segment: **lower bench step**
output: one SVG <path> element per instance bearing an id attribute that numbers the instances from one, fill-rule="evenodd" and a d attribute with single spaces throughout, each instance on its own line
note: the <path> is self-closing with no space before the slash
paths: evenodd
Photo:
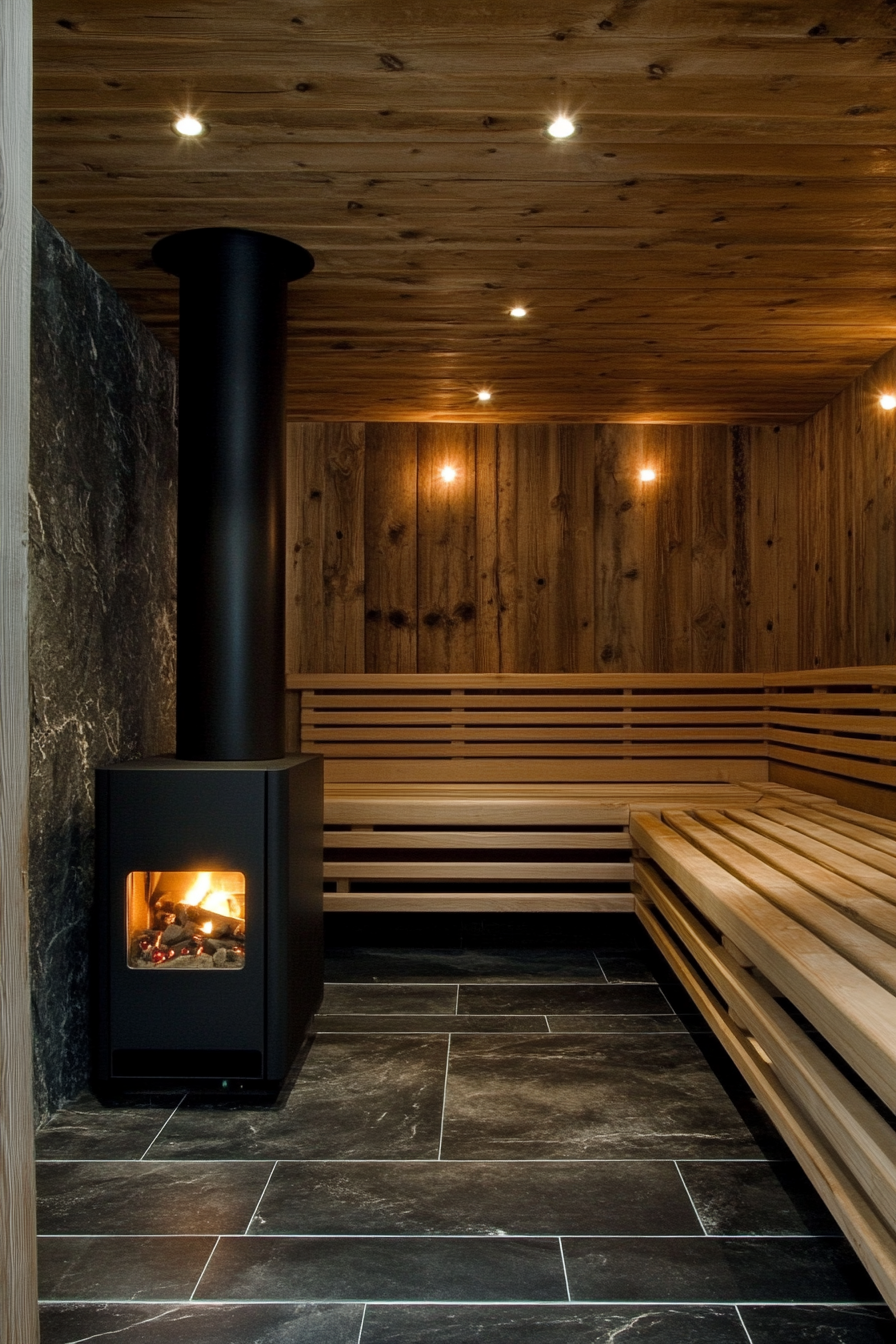
<path id="1" fill-rule="evenodd" d="M 634 911 L 634 898 L 630 891 L 596 893 L 468 893 L 402 893 L 324 892 L 324 912 L 447 912 L 470 913 L 571 912 L 628 913 Z"/>

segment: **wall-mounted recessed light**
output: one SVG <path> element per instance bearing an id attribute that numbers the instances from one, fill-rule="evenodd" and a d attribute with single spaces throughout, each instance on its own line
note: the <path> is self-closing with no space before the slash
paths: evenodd
<path id="1" fill-rule="evenodd" d="M 639 479 L 643 482 L 648 482 L 656 480 L 656 471 L 650 468 L 645 468 L 640 470 L 639 475 Z"/>
<path id="2" fill-rule="evenodd" d="M 521 306 L 517 306 L 509 309 L 509 316 L 516 318 L 524 318 L 527 314 L 527 309 Z"/>
<path id="3" fill-rule="evenodd" d="M 441 469 L 440 474 L 442 480 L 447 483 L 453 482 L 457 476 L 457 472 L 455 468 L 451 466 L 446 466 Z"/>
<path id="4" fill-rule="evenodd" d="M 204 124 L 192 115 L 186 114 L 178 119 L 174 124 L 175 131 L 180 135 L 186 137 L 196 137 L 203 134 L 206 128 Z"/>
<path id="5" fill-rule="evenodd" d="M 487 390 L 480 390 L 477 394 L 477 399 L 481 402 L 487 402 L 491 400 L 491 392 Z"/>
<path id="6" fill-rule="evenodd" d="M 879 399 L 879 404 L 882 409 L 887 410 L 891 410 L 896 409 L 896 395 L 890 394 L 882 394 Z"/>
<path id="7" fill-rule="evenodd" d="M 571 120 L 566 117 L 561 116 L 548 126 L 547 130 L 549 135 L 556 139 L 564 139 L 573 135 L 576 130 L 576 126 Z"/>

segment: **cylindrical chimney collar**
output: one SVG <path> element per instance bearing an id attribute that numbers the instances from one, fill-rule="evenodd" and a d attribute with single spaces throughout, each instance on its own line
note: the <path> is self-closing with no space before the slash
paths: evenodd
<path id="1" fill-rule="evenodd" d="M 151 255 L 155 264 L 170 274 L 182 278 L 192 270 L 217 265 L 222 251 L 232 256 L 234 249 L 240 249 L 240 244 L 280 273 L 283 280 L 288 283 L 304 277 L 312 271 L 315 263 L 312 255 L 302 247 L 282 238 L 253 230 L 225 227 L 190 229 L 169 236 L 154 244 Z"/>

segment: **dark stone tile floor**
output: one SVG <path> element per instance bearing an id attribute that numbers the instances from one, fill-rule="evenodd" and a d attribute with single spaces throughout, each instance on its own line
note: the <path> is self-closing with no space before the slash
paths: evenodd
<path id="1" fill-rule="evenodd" d="M 317 1036 L 300 1074 L 273 1107 L 214 1107 L 189 1097 L 139 1108 L 104 1109 L 86 1095 L 59 1112 L 37 1135 L 43 1344 L 113 1337 L 141 1344 L 412 1344 L 882 1344 L 896 1344 L 896 1325 L 838 1229 L 680 988 L 635 947 L 428 952 L 353 948 L 334 958 Z"/>

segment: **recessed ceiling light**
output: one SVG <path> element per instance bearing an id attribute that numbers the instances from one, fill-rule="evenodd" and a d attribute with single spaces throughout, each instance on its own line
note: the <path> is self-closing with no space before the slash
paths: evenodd
<path id="1" fill-rule="evenodd" d="M 182 136 L 187 137 L 195 137 L 201 135 L 206 129 L 203 123 L 191 115 L 187 114 L 178 119 L 174 124 L 175 131 Z"/>
<path id="2" fill-rule="evenodd" d="M 477 397 L 480 402 L 487 402 L 491 400 L 491 392 L 487 390 L 481 390 L 477 392 Z"/>
<path id="3" fill-rule="evenodd" d="M 548 126 L 548 134 L 554 138 L 563 139 L 570 137 L 576 132 L 576 126 L 572 121 L 565 117 L 561 116 Z"/>
<path id="4" fill-rule="evenodd" d="M 639 479 L 643 482 L 649 482 L 656 479 L 656 472 L 650 468 L 643 468 L 639 474 Z"/>
<path id="5" fill-rule="evenodd" d="M 517 306 L 510 309 L 509 311 L 511 316 L 515 318 L 521 318 L 527 316 L 527 309 L 521 306 Z"/>
<path id="6" fill-rule="evenodd" d="M 450 466 L 446 466 L 441 469 L 440 473 L 441 479 L 447 483 L 453 482 L 456 478 L 457 472 L 455 468 Z"/>
<path id="7" fill-rule="evenodd" d="M 882 409 L 887 410 L 891 410 L 896 409 L 896 397 L 892 394 L 882 394 L 879 399 L 879 404 Z"/>

